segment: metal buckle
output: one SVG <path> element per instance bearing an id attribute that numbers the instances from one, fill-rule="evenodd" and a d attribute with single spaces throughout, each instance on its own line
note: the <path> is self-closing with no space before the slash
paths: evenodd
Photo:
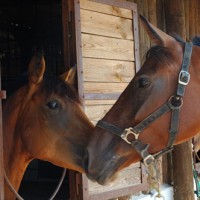
<path id="1" fill-rule="evenodd" d="M 132 143 L 128 140 L 128 136 L 131 134 L 134 135 L 135 139 L 137 140 L 139 136 L 139 133 L 133 131 L 135 130 L 131 127 L 128 128 L 126 128 L 121 136 L 121 138 L 129 144 L 130 144 Z"/>
<path id="2" fill-rule="evenodd" d="M 143 163 L 147 168 L 153 161 L 154 163 L 155 159 L 153 155 L 149 155 L 143 159 Z"/>
<path id="3" fill-rule="evenodd" d="M 179 74 L 179 82 L 178 80 L 179 84 L 186 85 L 188 84 L 190 79 L 190 75 L 187 71 L 181 70 Z"/>

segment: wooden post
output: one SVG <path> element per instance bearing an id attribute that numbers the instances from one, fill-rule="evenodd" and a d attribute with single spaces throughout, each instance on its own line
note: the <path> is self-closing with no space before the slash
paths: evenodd
<path id="1" fill-rule="evenodd" d="M 172 154 L 173 168 L 174 188 L 174 200 L 194 200 L 194 187 L 193 183 L 192 162 L 192 156 L 191 141 L 189 141 L 174 147 L 175 148 Z M 184 4 L 184 0 L 165 0 L 165 5 L 166 31 L 169 33 L 176 33 L 180 35 L 183 39 L 186 39 L 186 32 Z"/>

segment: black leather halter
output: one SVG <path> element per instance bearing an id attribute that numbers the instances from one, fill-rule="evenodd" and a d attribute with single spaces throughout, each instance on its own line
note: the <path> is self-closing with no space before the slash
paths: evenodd
<path id="1" fill-rule="evenodd" d="M 102 120 L 98 121 L 96 126 L 104 129 L 120 137 L 129 144 L 139 153 L 143 160 L 144 165 L 147 166 L 160 156 L 171 151 L 173 149 L 173 145 L 175 141 L 178 132 L 179 120 L 180 109 L 183 103 L 183 97 L 185 92 L 185 88 L 189 82 L 190 78 L 189 69 L 190 62 L 192 51 L 192 43 L 185 43 L 185 47 L 183 59 L 182 66 L 178 79 L 178 85 L 177 90 L 175 95 L 171 96 L 169 100 L 159 108 L 142 121 L 135 126 L 123 129 Z M 141 132 L 158 118 L 171 110 L 171 122 L 170 126 L 168 143 L 165 149 L 162 150 L 156 154 L 151 155 L 148 151 L 149 144 L 144 144 L 138 139 Z M 129 141 L 129 135 L 133 135 L 135 139 L 134 141 Z"/>

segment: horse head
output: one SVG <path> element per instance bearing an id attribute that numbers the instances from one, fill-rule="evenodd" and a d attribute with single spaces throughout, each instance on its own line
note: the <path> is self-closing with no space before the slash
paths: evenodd
<path id="1" fill-rule="evenodd" d="M 40 53 L 36 53 L 30 62 L 28 72 L 28 84 L 27 84 L 16 91 L 6 102 L 3 109 L 4 157 L 5 169 L 9 179 L 16 189 L 18 189 L 23 174 L 28 164 L 31 160 L 36 158 L 41 160 L 48 161 L 58 166 L 84 172 L 84 168 L 82 166 L 82 162 L 86 146 L 92 130 L 93 130 L 93 126 L 82 110 L 80 101 L 77 93 L 73 87 L 73 85 L 76 69 L 72 68 L 67 72 L 58 77 L 50 76 L 44 76 L 45 66 L 45 61 L 43 55 Z"/>
<path id="2" fill-rule="evenodd" d="M 198 108 L 198 95 L 200 91 L 199 83 L 200 79 L 199 66 L 198 61 L 200 52 L 200 48 L 196 46 L 192 46 L 192 54 L 190 62 L 184 58 L 185 42 L 176 37 L 172 37 L 151 24 L 145 18 L 141 17 L 141 21 L 147 33 L 156 45 L 148 50 L 144 63 L 114 105 L 97 125 L 90 139 L 85 156 L 85 167 L 89 178 L 101 184 L 105 184 L 115 178 L 117 172 L 135 162 L 141 161 L 143 157 L 142 152 L 149 153 L 150 157 L 166 148 L 170 151 L 171 145 L 167 146 L 170 140 L 169 132 L 172 115 L 171 109 L 178 103 L 180 110 L 179 117 L 179 127 L 177 136 L 173 140 L 173 144 L 179 144 L 189 139 L 199 132 L 200 126 L 198 120 L 200 117 L 200 111 Z M 189 62 L 189 71 L 191 78 L 189 83 L 189 75 L 185 72 L 182 74 L 186 80 L 187 84 L 180 80 L 180 74 L 183 58 Z M 188 85 L 184 89 L 185 93 L 183 97 L 176 94 L 178 84 Z M 158 117 L 162 109 L 164 110 L 162 115 Z M 176 100 L 174 97 L 176 95 Z"/>

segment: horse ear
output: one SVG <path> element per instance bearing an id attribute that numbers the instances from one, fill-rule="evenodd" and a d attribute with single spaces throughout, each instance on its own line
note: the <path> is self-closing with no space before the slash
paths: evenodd
<path id="1" fill-rule="evenodd" d="M 69 84 L 72 85 L 75 83 L 76 68 L 77 67 L 73 67 L 71 68 L 66 72 L 60 75 L 61 80 L 62 79 Z"/>
<path id="2" fill-rule="evenodd" d="M 29 64 L 29 70 L 28 68 L 29 78 L 29 82 L 32 84 L 39 84 L 43 78 L 44 73 L 45 69 L 45 60 L 42 52 L 37 52 L 32 58 Z"/>
<path id="3" fill-rule="evenodd" d="M 140 18 L 142 23 L 144 27 L 147 32 L 147 33 L 150 37 L 156 44 L 162 46 L 166 46 L 164 47 L 168 46 L 168 44 L 175 41 L 175 39 L 169 35 L 159 29 L 150 23 L 144 16 L 140 15 Z"/>

